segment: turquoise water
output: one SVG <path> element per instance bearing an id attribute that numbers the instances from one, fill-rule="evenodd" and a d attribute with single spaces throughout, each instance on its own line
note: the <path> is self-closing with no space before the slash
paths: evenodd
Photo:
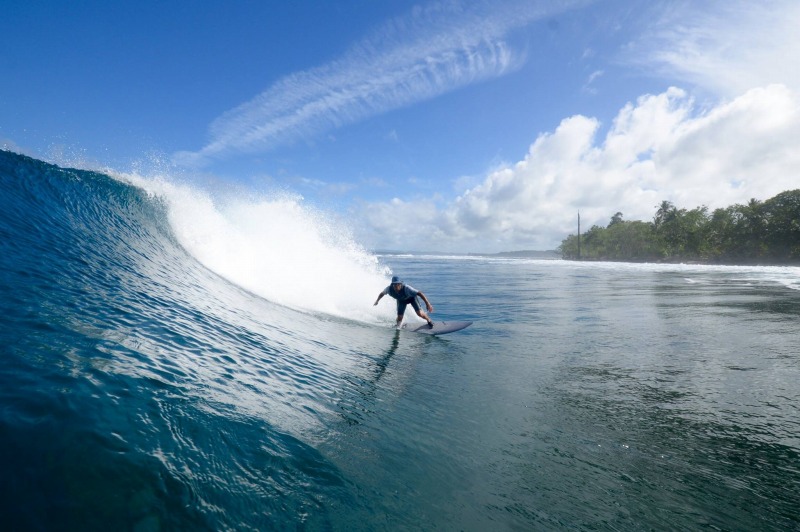
<path id="1" fill-rule="evenodd" d="M 800 268 L 598 264 L 469 257 L 371 255 L 351 243 L 337 228 L 290 197 L 255 201 L 213 200 L 188 188 L 130 178 L 137 186 L 101 174 L 63 169 L 0 151 L 0 285 L 3 319 L 0 323 L 0 512 L 7 528 L 18 530 L 412 530 L 639 530 L 660 529 L 787 530 L 800 526 Z M 455 334 L 433 338 L 393 329 L 392 303 L 371 306 L 392 272 L 400 275 L 431 298 L 437 319 L 473 319 L 474 326 Z"/>

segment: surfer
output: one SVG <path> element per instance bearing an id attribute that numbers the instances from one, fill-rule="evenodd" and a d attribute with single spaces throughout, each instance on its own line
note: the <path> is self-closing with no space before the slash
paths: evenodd
<path id="1" fill-rule="evenodd" d="M 433 328 L 433 323 L 426 313 L 422 311 L 416 298 L 419 297 L 425 302 L 429 314 L 434 311 L 433 307 L 424 294 L 420 291 L 406 284 L 397 276 L 393 276 L 390 285 L 385 288 L 378 296 L 373 306 L 377 306 L 382 297 L 388 294 L 397 301 L 397 327 L 399 327 L 403 319 L 407 305 L 410 304 L 414 309 L 419 317 L 425 320 L 430 328 Z"/>

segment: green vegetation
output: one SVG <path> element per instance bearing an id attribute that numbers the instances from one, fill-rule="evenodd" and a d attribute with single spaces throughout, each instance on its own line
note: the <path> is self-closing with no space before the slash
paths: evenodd
<path id="1" fill-rule="evenodd" d="M 800 262 L 800 189 L 781 193 L 763 202 L 753 199 L 746 205 L 737 204 L 730 207 L 717 209 L 710 214 L 705 206 L 689 210 L 676 208 L 670 201 L 661 202 L 652 222 L 625 221 L 620 211 L 614 215 L 607 227 L 594 226 L 581 236 L 579 257 L 578 236 L 573 234 L 564 239 L 558 249 L 564 259 L 628 261 L 690 261 L 734 264 L 739 263 L 765 263 L 776 264 Z"/>

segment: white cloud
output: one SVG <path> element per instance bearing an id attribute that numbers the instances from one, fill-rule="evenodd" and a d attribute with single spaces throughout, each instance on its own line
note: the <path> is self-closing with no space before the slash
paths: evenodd
<path id="1" fill-rule="evenodd" d="M 646 95 L 620 109 L 604 139 L 598 139 L 599 120 L 579 115 L 564 119 L 554 131 L 540 135 L 522 160 L 492 172 L 479 184 L 463 191 L 460 196 L 411 224 L 391 224 L 364 231 L 365 239 L 378 247 L 444 249 L 455 251 L 482 251 L 553 247 L 576 228 L 576 211 L 580 210 L 584 223 L 605 225 L 617 210 L 628 219 L 650 220 L 662 199 L 687 209 L 705 205 L 712 209 L 746 202 L 751 198 L 766 199 L 782 191 L 800 187 L 800 68 L 800 2 L 793 0 L 748 1 L 744 0 L 714 0 L 707 2 L 675 2 L 656 4 L 660 11 L 650 30 L 641 32 L 648 37 L 627 46 L 625 60 L 676 81 L 689 82 L 721 99 L 699 105 L 687 91 L 673 87 L 658 95 Z M 369 205 L 373 223 L 380 212 L 400 220 L 412 204 Z"/>
<path id="2" fill-rule="evenodd" d="M 522 65 L 523 53 L 513 49 L 506 41 L 511 31 L 530 22 L 566 9 L 583 0 L 571 0 L 555 3 L 542 1 L 508 0 L 502 3 L 493 2 L 471 3 L 466 7 L 457 2 L 438 2 L 424 8 L 415 8 L 409 16 L 394 19 L 355 46 L 341 58 L 328 64 L 284 77 L 253 99 L 227 112 L 213 122 L 210 128 L 211 141 L 198 152 L 181 152 L 175 155 L 176 162 L 183 164 L 203 164 L 210 158 L 222 157 L 233 152 L 252 152 L 268 150 L 282 144 L 356 122 L 365 118 L 440 95 L 458 88 L 507 73 Z"/>
<path id="3" fill-rule="evenodd" d="M 697 111 L 690 95 L 674 87 L 661 94 L 644 96 L 620 110 L 605 138 L 598 142 L 599 121 L 578 115 L 566 119 L 551 133 L 541 134 L 521 161 L 490 173 L 481 184 L 469 189 L 439 210 L 432 202 L 407 202 L 397 199 L 367 206 L 365 239 L 383 239 L 373 243 L 376 247 L 442 249 L 469 251 L 554 247 L 575 228 L 576 212 L 580 209 L 585 223 L 605 225 L 614 213 L 621 210 L 627 219 L 651 219 L 659 202 L 668 199 L 680 207 L 691 208 L 704 205 L 714 208 L 745 202 L 751 198 L 765 199 L 800 184 L 800 153 L 796 148 L 800 133 L 800 105 L 797 94 L 781 84 L 751 90 L 735 99 L 705 111 Z"/>

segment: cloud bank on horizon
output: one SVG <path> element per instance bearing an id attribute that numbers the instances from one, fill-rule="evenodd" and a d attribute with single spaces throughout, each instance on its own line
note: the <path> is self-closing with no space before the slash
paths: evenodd
<path id="1" fill-rule="evenodd" d="M 482 182 L 444 204 L 431 201 L 413 202 L 399 198 L 363 206 L 356 215 L 368 221 L 362 237 L 387 249 L 404 247 L 403 242 L 415 241 L 418 249 L 485 250 L 492 251 L 529 248 L 552 249 L 576 229 L 576 215 L 579 210 L 585 223 L 606 225 L 615 212 L 622 211 L 626 219 L 651 220 L 660 201 L 668 199 L 683 209 L 705 205 L 712 209 L 746 202 L 751 198 L 766 199 L 780 192 L 800 187 L 800 69 L 790 65 L 800 64 L 800 4 L 793 2 L 737 2 L 716 3 L 717 10 L 688 3 L 676 4 L 654 21 L 652 40 L 631 43 L 623 55 L 626 62 L 657 70 L 677 83 L 685 82 L 713 96 L 712 103 L 701 104 L 685 89 L 672 86 L 660 94 L 643 95 L 620 110 L 603 139 L 597 137 L 601 124 L 596 118 L 579 115 L 565 118 L 554 131 L 540 134 L 523 159 L 490 172 Z M 386 220 L 397 220 L 414 204 L 418 223 L 399 228 Z"/>
<path id="2" fill-rule="evenodd" d="M 800 109 L 796 94 L 785 86 L 778 84 L 750 90 L 738 98 L 697 114 L 693 100 L 683 89 L 671 88 L 662 94 L 644 96 L 620 111 L 605 139 L 597 140 L 600 124 L 596 119 L 578 115 L 563 120 L 554 132 L 540 135 L 523 160 L 490 173 L 482 183 L 463 192 L 453 201 L 441 207 L 433 201 L 407 201 L 399 199 L 365 205 L 357 216 L 366 217 L 371 234 L 364 234 L 366 240 L 380 242 L 382 247 L 403 249 L 403 242 L 416 241 L 420 249 L 474 250 L 478 246 L 494 251 L 526 248 L 551 249 L 576 229 L 576 213 L 580 211 L 584 222 L 606 224 L 614 213 L 621 210 L 627 219 L 651 220 L 660 201 L 668 199 L 680 207 L 723 207 L 755 197 L 763 199 L 800 185 L 800 153 L 796 148 L 800 132 Z M 416 223 L 400 227 L 388 221 L 401 219 L 410 211 L 415 213 Z"/>

